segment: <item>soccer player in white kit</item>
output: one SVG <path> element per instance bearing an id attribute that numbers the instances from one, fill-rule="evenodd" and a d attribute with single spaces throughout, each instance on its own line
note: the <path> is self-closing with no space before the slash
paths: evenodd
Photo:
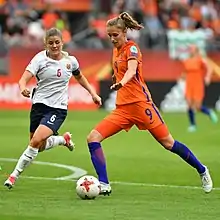
<path id="1" fill-rule="evenodd" d="M 52 28 L 46 32 L 45 41 L 46 50 L 42 51 L 35 55 L 27 67 L 19 81 L 19 86 L 22 96 L 29 98 L 31 95 L 32 101 L 32 106 L 30 114 L 30 141 L 28 146 L 19 159 L 14 170 L 5 182 L 4 185 L 10 189 L 11 189 L 20 175 L 24 170 L 36 157 L 40 151 L 47 150 L 59 145 L 64 145 L 72 152 L 74 145 L 71 139 L 71 135 L 68 131 L 62 136 L 56 136 L 59 128 L 63 123 L 67 115 L 68 101 L 68 87 L 69 81 L 72 76 L 91 94 L 94 103 L 101 105 L 101 99 L 82 73 L 80 72 L 78 60 L 73 56 L 69 56 L 67 52 L 62 51 L 63 44 L 61 32 L 57 28 Z M 35 76 L 37 80 L 37 86 L 31 94 L 27 87 L 27 83 Z"/>

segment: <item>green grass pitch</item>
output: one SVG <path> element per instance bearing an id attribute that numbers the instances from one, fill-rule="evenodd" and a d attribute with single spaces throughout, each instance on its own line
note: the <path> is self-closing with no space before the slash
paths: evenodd
<path id="1" fill-rule="evenodd" d="M 188 122 L 185 114 L 163 114 L 164 118 L 168 125 L 173 136 L 178 140 L 187 144 L 200 160 L 209 167 L 213 178 L 215 190 L 209 194 L 205 194 L 200 187 L 201 182 L 196 171 L 190 167 L 177 156 L 165 150 L 145 131 L 139 132 L 135 127 L 128 133 L 123 131 L 103 142 L 103 147 L 106 155 L 109 177 L 112 182 L 113 194 L 109 197 L 98 197 L 92 201 L 79 200 L 75 192 L 75 182 L 71 180 L 53 180 L 53 178 L 71 175 L 71 171 L 61 167 L 57 167 L 44 164 L 33 164 L 23 173 L 23 177 L 18 180 L 16 186 L 10 191 L 3 187 L 4 181 L 15 165 L 15 161 L 11 162 L 0 160 L 1 169 L 0 174 L 0 220 L 110 220 L 220 220 L 220 174 L 219 170 L 220 164 L 220 124 L 213 125 L 204 115 L 197 114 L 198 132 L 190 134 L 186 132 Z M 88 174 L 95 175 L 86 144 L 86 137 L 88 133 L 107 113 L 103 111 L 96 112 L 70 112 L 66 121 L 61 129 L 60 133 L 68 130 L 72 132 L 76 148 L 75 152 L 69 152 L 65 147 L 59 147 L 39 154 L 36 161 L 40 161 L 68 165 L 86 170 Z M 0 111 L 0 158 L 12 158 L 17 159 L 26 147 L 29 139 L 29 113 L 25 111 Z M 24 178 L 32 176 L 37 178 Z"/>

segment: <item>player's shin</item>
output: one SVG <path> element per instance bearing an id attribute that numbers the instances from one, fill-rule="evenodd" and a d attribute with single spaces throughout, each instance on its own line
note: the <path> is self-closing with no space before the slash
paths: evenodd
<path id="1" fill-rule="evenodd" d="M 178 155 L 185 161 L 190 165 L 196 169 L 197 169 L 198 173 L 200 174 L 204 173 L 206 169 L 205 167 L 187 147 L 183 144 L 177 141 L 175 141 L 173 147 L 172 146 L 171 152 L 172 152 Z"/>
<path id="2" fill-rule="evenodd" d="M 14 170 L 11 174 L 11 176 L 15 177 L 16 178 L 20 177 L 19 176 L 30 163 L 35 159 L 38 154 L 38 149 L 36 148 L 34 148 L 30 146 L 28 146 L 26 150 L 23 153 L 19 159 L 16 166 Z"/>
<path id="3" fill-rule="evenodd" d="M 195 126 L 196 125 L 195 120 L 195 113 L 193 109 L 191 108 L 189 108 L 188 111 L 188 115 L 190 123 L 191 126 Z"/>
<path id="4" fill-rule="evenodd" d="M 109 183 L 107 173 L 106 166 L 106 162 L 104 154 L 100 143 L 98 142 L 89 142 L 88 145 L 91 157 L 92 162 L 98 176 L 100 182 L 106 183 L 107 184 Z"/>
<path id="5" fill-rule="evenodd" d="M 210 116 L 210 110 L 205 106 L 201 106 L 200 111 L 205 114 L 209 116 Z"/>

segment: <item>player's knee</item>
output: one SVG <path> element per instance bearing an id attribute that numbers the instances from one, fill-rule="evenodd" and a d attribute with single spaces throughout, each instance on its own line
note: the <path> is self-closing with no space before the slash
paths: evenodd
<path id="1" fill-rule="evenodd" d="M 92 130 L 87 137 L 87 143 L 96 142 L 101 142 L 103 138 L 102 138 L 101 134 L 97 131 L 96 130 Z"/>
<path id="2" fill-rule="evenodd" d="M 168 150 L 171 150 L 173 146 L 175 141 L 174 140 L 170 134 L 168 137 L 158 140 L 163 147 Z"/>
<path id="3" fill-rule="evenodd" d="M 45 149 L 46 144 L 46 140 L 44 141 L 42 141 L 39 145 L 39 147 L 38 145 L 39 152 L 43 152 Z"/>
<path id="4" fill-rule="evenodd" d="M 30 141 L 30 144 L 29 145 L 35 148 L 40 148 L 42 146 L 42 142 L 44 141 L 41 137 L 35 136 L 34 135 Z"/>
<path id="5" fill-rule="evenodd" d="M 201 104 L 199 103 L 198 102 L 195 106 L 196 110 L 199 111 L 200 111 L 201 107 Z"/>

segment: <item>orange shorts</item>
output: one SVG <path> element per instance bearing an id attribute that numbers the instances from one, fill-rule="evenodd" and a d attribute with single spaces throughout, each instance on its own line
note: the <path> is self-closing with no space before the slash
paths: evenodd
<path id="1" fill-rule="evenodd" d="M 153 103 L 141 102 L 134 103 L 125 105 L 117 106 L 115 110 L 106 117 L 95 128 L 102 136 L 104 138 L 111 136 L 116 133 L 124 129 L 124 130 L 129 131 L 133 125 L 136 125 L 139 130 L 149 130 L 156 139 L 161 139 L 168 136 L 169 132 L 167 127 L 164 122 L 157 108 Z"/>
<path id="2" fill-rule="evenodd" d="M 191 84 L 186 84 L 185 96 L 187 100 L 191 100 L 195 101 L 200 102 L 203 100 L 204 96 L 204 85 L 202 84 L 193 85 Z"/>

